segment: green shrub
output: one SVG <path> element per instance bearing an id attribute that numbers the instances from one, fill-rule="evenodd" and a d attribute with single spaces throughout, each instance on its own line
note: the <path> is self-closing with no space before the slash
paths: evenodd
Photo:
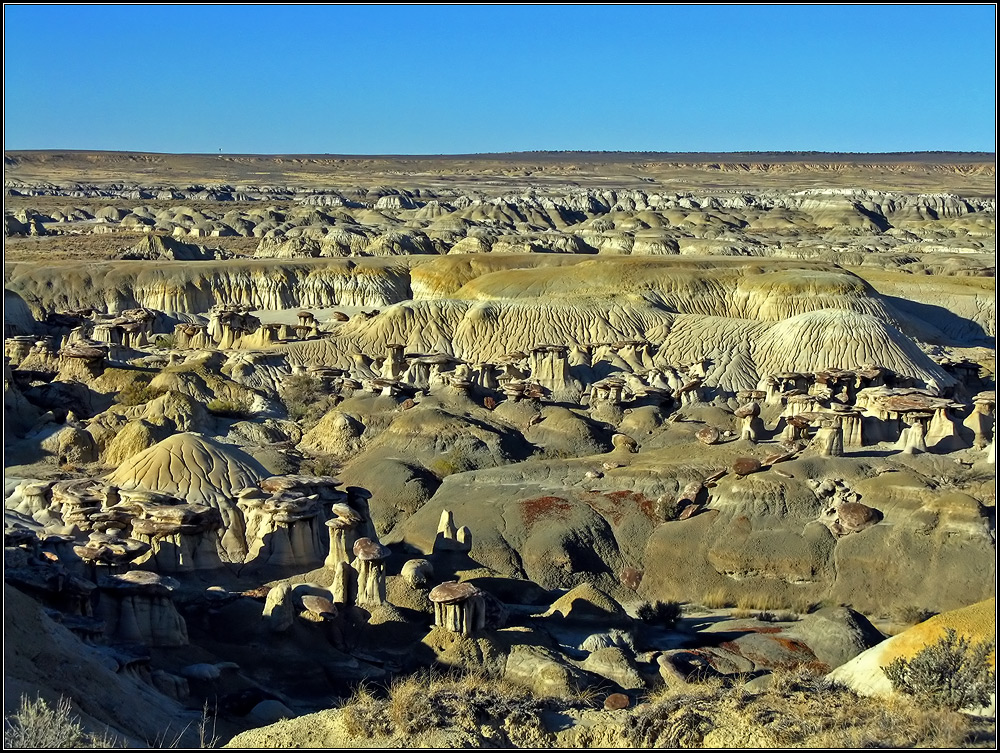
<path id="1" fill-rule="evenodd" d="M 342 471 L 343 465 L 339 462 L 337 458 L 331 455 L 323 455 L 310 459 L 305 459 L 302 464 L 301 473 L 310 474 L 316 476 L 336 476 Z"/>
<path id="2" fill-rule="evenodd" d="M 682 606 L 677 601 L 644 602 L 638 608 L 636 613 L 639 620 L 648 624 L 669 627 L 675 626 L 682 613 Z"/>
<path id="3" fill-rule="evenodd" d="M 280 395 L 287 409 L 290 419 L 301 422 L 305 428 L 314 426 L 319 420 L 326 413 L 340 401 L 340 396 L 331 395 L 324 391 L 319 380 L 307 374 L 293 374 L 283 378 L 279 387 Z"/>
<path id="4" fill-rule="evenodd" d="M 896 621 L 901 625 L 914 625 L 934 617 L 937 613 L 926 609 L 914 606 L 904 606 L 894 611 L 893 616 Z"/>
<path id="5" fill-rule="evenodd" d="M 151 388 L 148 382 L 137 379 L 136 381 L 132 381 L 116 394 L 115 400 L 119 405 L 128 406 L 142 405 L 161 396 L 166 393 L 167 390 Z"/>
<path id="6" fill-rule="evenodd" d="M 70 748 L 106 748 L 117 747 L 116 740 L 107 736 L 98 738 L 84 731 L 77 717 L 72 714 L 70 700 L 62 696 L 55 708 L 50 707 L 45 700 L 39 698 L 31 702 L 26 696 L 21 696 L 19 709 L 14 715 L 5 718 L 4 731 L 4 749 L 21 748 L 49 749 Z"/>
<path id="7" fill-rule="evenodd" d="M 251 412 L 241 405 L 232 401 L 218 399 L 214 399 L 206 405 L 206 408 L 211 414 L 222 417 L 235 418 L 248 418 L 252 416 Z"/>
<path id="8" fill-rule="evenodd" d="M 175 338 L 171 333 L 166 335 L 161 335 L 155 338 L 153 347 L 167 349 L 173 349 L 177 347 Z"/>
<path id="9" fill-rule="evenodd" d="M 973 644 L 971 640 L 949 628 L 938 642 L 928 646 L 909 659 L 897 658 L 884 670 L 894 689 L 912 696 L 923 705 L 944 707 L 952 710 L 987 705 L 996 683 L 995 672 L 988 664 L 989 655 L 994 649 L 994 643 L 988 640 Z"/>

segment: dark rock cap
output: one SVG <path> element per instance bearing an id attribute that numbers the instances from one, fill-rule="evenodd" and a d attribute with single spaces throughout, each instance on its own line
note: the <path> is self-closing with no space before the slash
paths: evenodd
<path id="1" fill-rule="evenodd" d="M 458 603 L 475 596 L 479 595 L 483 592 L 471 583 L 465 582 L 450 581 L 441 584 L 432 589 L 429 594 L 429 598 L 432 602 L 446 604 Z"/>
<path id="2" fill-rule="evenodd" d="M 356 541 L 353 548 L 354 555 L 363 561 L 375 561 L 382 560 L 389 556 L 391 552 L 388 548 L 377 542 L 369 538 L 361 538 Z"/>

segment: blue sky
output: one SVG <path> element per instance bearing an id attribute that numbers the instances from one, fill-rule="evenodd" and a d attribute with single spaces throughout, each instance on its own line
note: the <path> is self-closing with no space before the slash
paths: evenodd
<path id="1" fill-rule="evenodd" d="M 996 122 L 996 9 L 993 5 L 897 6 L 70 6 L 4 6 L 4 149 L 88 149 L 166 152 L 424 154 L 541 150 L 758 151 L 995 151 Z"/>

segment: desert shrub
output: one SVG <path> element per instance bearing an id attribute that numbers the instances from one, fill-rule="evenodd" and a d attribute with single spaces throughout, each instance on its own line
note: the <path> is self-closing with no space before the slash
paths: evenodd
<path id="1" fill-rule="evenodd" d="M 336 457 L 331 455 L 321 455 L 314 458 L 304 460 L 300 472 L 317 476 L 336 476 L 341 472 L 343 467 Z"/>
<path id="2" fill-rule="evenodd" d="M 288 409 L 289 415 L 295 419 L 302 419 L 311 412 L 312 407 L 322 401 L 324 394 L 321 388 L 321 383 L 315 378 L 307 374 L 293 374 L 282 379 L 280 386 L 280 394 Z"/>
<path id="3" fill-rule="evenodd" d="M 177 347 L 176 340 L 173 334 L 164 334 L 166 335 L 161 335 L 155 338 L 154 343 L 155 348 L 173 349 Z"/>
<path id="4" fill-rule="evenodd" d="M 898 608 L 892 615 L 895 620 L 901 625 L 911 626 L 927 620 L 936 615 L 937 613 L 923 608 L 909 605 Z"/>
<path id="5" fill-rule="evenodd" d="M 910 659 L 898 657 L 884 670 L 894 689 L 912 696 L 922 705 L 939 706 L 955 710 L 973 706 L 984 706 L 988 704 L 996 683 L 995 671 L 989 667 L 988 658 L 995 645 L 988 639 L 977 643 L 949 628 L 940 640 L 924 648 Z"/>
<path id="6" fill-rule="evenodd" d="M 252 413 L 243 406 L 233 401 L 218 399 L 214 399 L 205 406 L 209 413 L 217 416 L 231 418 L 248 418 L 252 417 Z"/>
<path id="7" fill-rule="evenodd" d="M 548 460 L 571 459 L 577 457 L 575 453 L 566 448 L 550 446 L 551 447 L 539 447 L 533 455 L 533 459 Z"/>
<path id="8" fill-rule="evenodd" d="M 298 402 L 309 402 L 321 395 L 320 382 L 315 378 L 307 374 L 292 374 L 282 379 L 280 388 L 283 399 Z"/>
<path id="9" fill-rule="evenodd" d="M 151 388 L 148 381 L 136 380 L 129 383 L 116 394 L 115 400 L 119 405 L 128 406 L 142 405 L 161 396 L 166 393 L 167 390 Z"/>
<path id="10" fill-rule="evenodd" d="M 282 379 L 279 389 L 281 398 L 285 405 L 290 419 L 301 422 L 308 427 L 315 425 L 319 419 L 339 402 L 340 397 L 331 395 L 323 391 L 320 381 L 307 374 L 293 374 Z"/>
<path id="11" fill-rule="evenodd" d="M 442 479 L 447 476 L 475 469 L 475 464 L 461 448 L 452 448 L 448 452 L 437 456 L 426 465 L 429 470 Z"/>
<path id="12" fill-rule="evenodd" d="M 21 748 L 38 748 L 47 749 L 70 748 L 108 748 L 117 747 L 116 740 L 109 736 L 97 737 L 84 731 L 77 717 L 72 714 L 70 700 L 62 696 L 54 709 L 42 698 L 31 701 L 25 696 L 21 696 L 19 710 L 14 715 L 5 718 L 4 729 L 4 749 Z"/>
<path id="13" fill-rule="evenodd" d="M 681 604 L 675 601 L 643 602 L 637 609 L 636 614 L 639 620 L 648 624 L 666 627 L 674 627 L 682 615 L 682 609 Z"/>

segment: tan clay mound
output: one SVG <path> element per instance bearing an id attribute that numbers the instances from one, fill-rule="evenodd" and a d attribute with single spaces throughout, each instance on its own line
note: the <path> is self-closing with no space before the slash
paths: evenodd
<path id="1" fill-rule="evenodd" d="M 442 475 L 484 467 L 491 467 L 525 457 L 528 453 L 520 436 L 513 430 L 483 419 L 454 415 L 440 408 L 425 408 L 418 406 L 399 415 L 366 449 L 363 455 L 389 456 L 422 461 L 433 471 Z"/>
<path id="2" fill-rule="evenodd" d="M 183 433 L 172 436 L 134 456 L 106 478 L 123 489 L 141 489 L 165 493 L 185 499 L 189 503 L 203 503 L 217 507 L 221 504 L 229 505 L 238 491 L 257 484 L 269 474 L 252 457 L 235 447 L 220 444 L 206 437 L 193 433 Z"/>
<path id="3" fill-rule="evenodd" d="M 784 372 L 814 372 L 829 368 L 852 369 L 873 365 L 889 369 L 899 374 L 913 377 L 924 383 L 934 382 L 942 387 L 954 384 L 954 379 L 923 353 L 913 341 L 875 317 L 844 310 L 829 309 L 798 315 L 775 324 L 763 332 L 752 348 L 752 357 L 762 375 Z"/>
<path id="4" fill-rule="evenodd" d="M 996 338 L 996 281 L 994 277 L 960 277 L 940 275 L 917 275 L 873 269 L 857 270 L 865 280 L 883 296 L 891 296 L 894 307 L 902 312 L 929 322 L 947 336 L 960 340 Z"/>
<path id="5" fill-rule="evenodd" d="M 890 317 L 872 289 L 860 278 L 833 265 L 807 262 L 770 261 L 748 265 L 744 260 L 671 258 L 639 258 L 589 259 L 565 268 L 551 267 L 523 268 L 486 273 L 471 280 L 454 293 L 455 298 L 476 300 L 542 298 L 548 300 L 566 298 L 577 300 L 581 298 L 613 299 L 625 295 L 645 299 L 674 312 L 773 321 L 816 309 L 836 307 Z M 414 274 L 427 274 L 425 269 Z"/>
<path id="6" fill-rule="evenodd" d="M 844 685 L 863 695 L 888 695 L 892 693 L 892 685 L 883 670 L 897 658 L 909 659 L 925 648 L 941 640 L 949 628 L 975 643 L 996 638 L 996 598 L 991 598 L 973 605 L 940 614 L 914 626 L 865 651 L 830 674 L 830 679 Z M 995 648 L 990 658 L 991 665 L 995 667 Z"/>
<path id="7" fill-rule="evenodd" d="M 814 269 L 799 267 L 784 269 L 761 265 L 745 267 L 746 273 L 738 281 L 732 294 L 734 315 L 740 318 L 769 321 L 778 321 L 803 313 L 824 309 L 846 309 L 874 316 L 890 321 L 890 314 L 873 289 L 864 280 L 849 272 L 838 269 Z"/>
<path id="8" fill-rule="evenodd" d="M 304 307 L 328 308 L 341 304 L 373 308 L 409 298 L 409 257 L 388 259 L 367 259 L 361 262 L 344 259 L 262 259 L 192 262 L 132 261 L 78 263 L 66 262 L 45 265 L 15 264 L 7 266 L 7 287 L 21 296 L 37 317 L 45 310 L 73 310 L 91 307 L 111 311 L 140 307 L 170 312 L 204 313 L 217 304 L 248 306 L 252 310 L 271 310 Z"/>
<path id="9" fill-rule="evenodd" d="M 144 420 L 139 419 L 130 421 L 119 431 L 111 439 L 101 456 L 102 463 L 113 466 L 120 466 L 131 458 L 153 447 L 162 439 L 169 435 L 170 431 L 161 426 L 155 426 Z"/>
<path id="10" fill-rule="evenodd" d="M 586 259 L 571 256 L 555 255 L 493 254 L 485 256 L 457 254 L 452 256 L 437 258 L 414 269 L 411 274 L 411 285 L 415 299 L 451 297 L 467 283 L 489 273 L 551 266 L 562 267 L 579 263 Z"/>

